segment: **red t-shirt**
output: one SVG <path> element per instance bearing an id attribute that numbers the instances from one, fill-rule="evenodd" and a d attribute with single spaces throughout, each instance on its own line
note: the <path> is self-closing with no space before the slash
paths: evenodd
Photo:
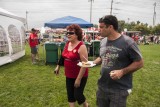
<path id="1" fill-rule="evenodd" d="M 29 39 L 29 43 L 30 47 L 36 47 L 34 46 L 38 45 L 38 39 L 37 34 L 33 33 L 31 33 Z"/>
<path id="2" fill-rule="evenodd" d="M 82 44 L 83 46 L 83 42 L 80 42 L 72 51 L 68 51 L 68 46 L 69 42 L 68 42 L 65 47 L 63 53 L 62 51 L 62 56 L 63 56 L 65 60 L 64 61 L 65 73 L 66 77 L 71 78 L 77 78 L 78 75 L 80 71 L 81 66 L 80 68 L 77 64 L 80 60 L 80 56 L 78 52 L 78 48 L 79 49 Z M 83 76 L 83 77 L 87 77 L 88 75 L 88 68 L 86 68 L 86 70 Z"/>

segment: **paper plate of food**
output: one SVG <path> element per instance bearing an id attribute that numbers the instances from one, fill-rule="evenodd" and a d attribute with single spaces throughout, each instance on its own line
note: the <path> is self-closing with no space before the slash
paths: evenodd
<path id="1" fill-rule="evenodd" d="M 93 63 L 93 61 L 89 61 L 85 62 L 81 61 L 83 62 L 79 62 L 77 65 L 81 67 L 92 67 L 96 65 L 96 64 Z"/>

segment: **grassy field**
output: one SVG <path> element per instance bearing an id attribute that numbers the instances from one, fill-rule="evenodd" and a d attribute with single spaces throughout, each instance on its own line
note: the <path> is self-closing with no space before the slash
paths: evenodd
<path id="1" fill-rule="evenodd" d="M 31 64 L 30 54 L 30 50 L 28 46 L 26 48 L 26 55 L 18 60 L 14 62 L 0 67 L 0 107 L 68 107 L 66 92 L 65 83 L 65 78 L 63 68 L 62 66 L 59 77 L 53 74 L 53 69 L 56 67 L 52 65 L 45 65 L 45 55 L 41 45 L 40 52 L 40 58 L 41 58 L 40 62 L 35 65 Z M 160 105 L 160 49 L 160 45 L 141 45 L 140 48 L 144 58 L 144 67 L 140 70 L 134 73 L 133 84 L 133 90 L 132 94 L 128 98 L 127 103 L 127 107 L 159 107 Z M 99 76 L 100 65 L 95 67 L 90 69 L 89 77 L 85 91 L 86 98 L 90 105 L 90 107 L 96 107 L 96 100 L 97 80 Z"/>

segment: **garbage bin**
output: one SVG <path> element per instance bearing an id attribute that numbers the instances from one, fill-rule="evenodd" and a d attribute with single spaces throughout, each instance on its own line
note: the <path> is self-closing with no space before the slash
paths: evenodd
<path id="1" fill-rule="evenodd" d="M 88 53 L 89 56 L 90 50 L 90 45 L 92 45 L 88 42 L 86 42 L 84 43 L 87 49 Z"/>
<path id="2" fill-rule="evenodd" d="M 99 56 L 100 43 L 100 41 L 93 41 L 92 44 L 92 49 L 94 50 L 92 50 L 95 56 Z"/>
<path id="3" fill-rule="evenodd" d="M 58 59 L 58 49 L 59 47 L 57 43 L 52 42 L 50 43 L 45 43 L 46 59 L 46 64 L 53 64 L 57 63 Z"/>
<path id="4" fill-rule="evenodd" d="M 61 54 L 63 50 L 65 45 L 65 42 L 61 42 L 60 44 Z"/>

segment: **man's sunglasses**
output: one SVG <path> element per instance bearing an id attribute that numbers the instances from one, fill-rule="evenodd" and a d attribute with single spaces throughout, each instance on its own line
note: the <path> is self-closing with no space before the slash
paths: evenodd
<path id="1" fill-rule="evenodd" d="M 67 32 L 66 35 L 71 35 L 75 34 L 75 32 Z"/>

